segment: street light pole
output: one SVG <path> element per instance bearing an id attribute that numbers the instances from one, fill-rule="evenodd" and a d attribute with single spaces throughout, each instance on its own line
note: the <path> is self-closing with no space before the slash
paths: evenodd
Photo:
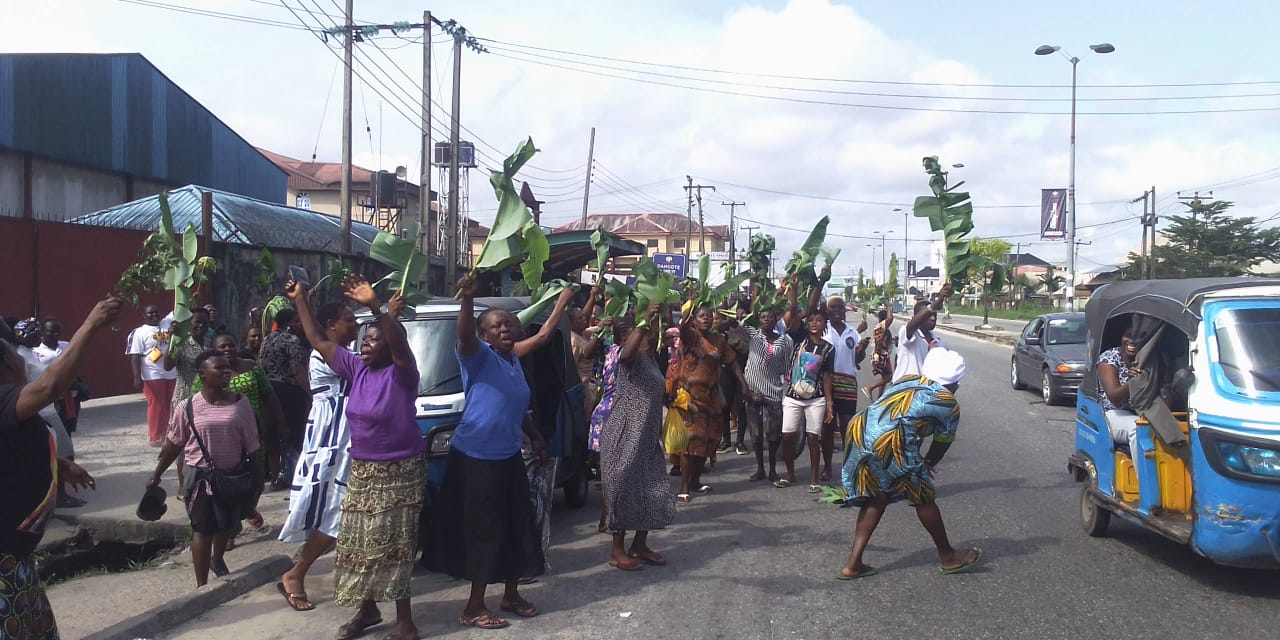
<path id="1" fill-rule="evenodd" d="M 909 299 L 908 288 L 908 275 L 907 260 L 909 231 L 908 226 L 908 222 L 909 212 L 904 211 L 900 208 L 893 208 L 894 212 L 902 211 L 904 218 L 904 252 L 901 260 L 900 269 L 902 276 L 902 293 L 904 308 Z"/>
<path id="2" fill-rule="evenodd" d="M 1069 251 L 1067 293 L 1066 298 L 1068 311 L 1075 311 L 1076 265 L 1076 191 L 1075 186 L 1076 168 L 1076 123 L 1077 101 L 1077 68 L 1080 58 L 1062 53 L 1059 46 L 1042 45 L 1035 50 L 1036 55 L 1050 55 L 1058 52 L 1070 61 L 1072 68 L 1069 169 L 1068 204 L 1066 224 L 1066 239 Z M 1109 43 L 1102 43 L 1089 46 L 1094 53 L 1107 54 L 1115 51 L 1115 47 Z"/>

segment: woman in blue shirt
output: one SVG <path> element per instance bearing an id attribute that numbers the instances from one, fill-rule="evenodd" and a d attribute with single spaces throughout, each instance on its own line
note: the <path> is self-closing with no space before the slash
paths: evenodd
<path id="1" fill-rule="evenodd" d="M 461 365 L 466 407 L 453 436 L 439 503 L 433 514 L 435 537 L 430 569 L 471 581 L 471 593 L 459 620 L 462 625 L 491 629 L 509 627 L 509 622 L 487 610 L 484 600 L 487 584 L 502 583 L 506 586 L 500 608 L 524 618 L 538 615 L 538 609 L 518 593 L 519 578 L 542 575 L 545 565 L 540 532 L 535 529 L 527 477 L 520 451 L 523 435 L 530 437 L 536 456 L 546 458 L 546 447 L 540 433 L 524 420 L 531 396 L 519 359 L 548 343 L 574 293 L 569 287 L 559 297 L 549 318 L 536 335 L 516 342 L 521 327 L 514 315 L 502 309 L 488 309 L 476 317 L 474 312 L 475 280 L 465 275 L 458 283 L 462 304 L 457 320 L 457 357 Z"/>

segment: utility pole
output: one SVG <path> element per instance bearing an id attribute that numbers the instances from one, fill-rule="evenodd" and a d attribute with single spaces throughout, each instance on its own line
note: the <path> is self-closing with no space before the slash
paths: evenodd
<path id="1" fill-rule="evenodd" d="M 430 282 L 430 263 L 435 254 L 433 245 L 437 226 L 431 214 L 431 193 L 430 178 L 432 157 L 431 114 L 431 50 L 432 46 L 431 15 L 429 11 L 423 11 L 423 55 L 421 121 L 422 136 L 420 158 L 420 171 L 419 216 L 420 228 L 426 232 L 417 239 L 418 249 L 427 255 L 427 275 Z"/>
<path id="2" fill-rule="evenodd" d="M 353 8 L 354 0 L 346 0 L 344 38 L 344 75 L 343 98 L 342 151 L 342 171 L 340 191 L 340 255 L 344 257 L 351 253 L 351 213 L 352 149 L 352 66 L 353 44 Z"/>
<path id="3" fill-rule="evenodd" d="M 690 265 L 688 264 L 690 257 L 691 234 L 692 226 L 692 191 L 693 181 L 691 177 L 687 175 L 688 186 L 684 187 L 686 189 L 687 205 L 687 221 L 685 250 L 686 264 L 686 273 L 690 272 Z"/>
<path id="4" fill-rule="evenodd" d="M 728 202 L 721 205 L 724 206 L 730 206 L 729 227 L 729 256 L 730 262 L 734 263 L 736 270 L 736 242 L 734 226 L 736 206 L 745 206 L 745 202 Z"/>
<path id="5" fill-rule="evenodd" d="M 458 250 L 458 242 L 456 236 L 460 219 L 459 214 L 459 164 L 460 118 L 460 84 L 462 45 L 466 36 L 466 29 L 459 26 L 454 33 L 453 64 L 451 118 L 451 140 L 449 166 L 449 202 L 444 237 L 446 244 L 446 262 L 445 267 L 446 289 L 457 282 Z"/>
<path id="6" fill-rule="evenodd" d="M 1150 199 L 1151 203 L 1149 220 L 1147 224 L 1150 228 L 1150 242 L 1149 247 L 1144 249 L 1147 258 L 1144 262 L 1146 273 L 1146 279 L 1154 279 L 1154 250 L 1156 243 L 1156 225 L 1158 221 L 1156 214 L 1156 192 L 1154 184 L 1150 191 Z"/>
<path id="7" fill-rule="evenodd" d="M 588 157 L 586 167 L 586 180 L 584 190 L 582 213 L 582 229 L 585 231 L 587 223 L 589 197 L 593 171 L 593 163 L 594 145 L 596 130 L 593 126 L 590 131 L 590 137 Z"/>
<path id="8" fill-rule="evenodd" d="M 1141 196 L 1130 201 L 1131 204 L 1141 201 L 1143 205 L 1143 213 L 1141 218 L 1142 230 L 1142 236 L 1140 250 L 1140 261 L 1138 267 L 1138 276 L 1143 279 L 1147 279 L 1149 255 L 1148 254 L 1148 226 L 1151 215 L 1148 208 L 1153 208 L 1154 203 L 1150 201 L 1151 191 L 1145 191 Z"/>
<path id="9" fill-rule="evenodd" d="M 715 191 L 716 187 L 709 185 L 696 185 L 692 184 L 692 177 L 686 176 L 690 184 L 684 188 L 692 195 L 698 206 L 700 234 L 700 252 L 705 255 L 705 229 L 702 205 L 702 198 L 701 194 L 703 189 L 708 189 Z M 686 248 L 690 242 L 687 239 Z"/>

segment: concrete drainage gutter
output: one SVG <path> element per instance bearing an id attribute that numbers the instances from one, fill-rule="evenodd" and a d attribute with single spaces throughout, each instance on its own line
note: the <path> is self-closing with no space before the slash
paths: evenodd
<path id="1" fill-rule="evenodd" d="M 83 640 L 132 640 L 156 637 L 260 586 L 276 581 L 278 577 L 292 566 L 292 560 L 284 555 L 275 555 L 255 562 L 223 578 L 213 578 L 205 587 L 182 595 L 150 610 L 87 636 Z"/>

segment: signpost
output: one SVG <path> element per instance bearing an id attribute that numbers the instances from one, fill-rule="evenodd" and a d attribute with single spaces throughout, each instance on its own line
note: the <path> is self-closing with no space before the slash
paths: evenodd
<path id="1" fill-rule="evenodd" d="M 666 253 L 654 253 L 651 258 L 659 270 L 671 273 L 678 279 L 685 278 L 687 271 L 687 267 L 686 256 L 682 254 Z"/>

